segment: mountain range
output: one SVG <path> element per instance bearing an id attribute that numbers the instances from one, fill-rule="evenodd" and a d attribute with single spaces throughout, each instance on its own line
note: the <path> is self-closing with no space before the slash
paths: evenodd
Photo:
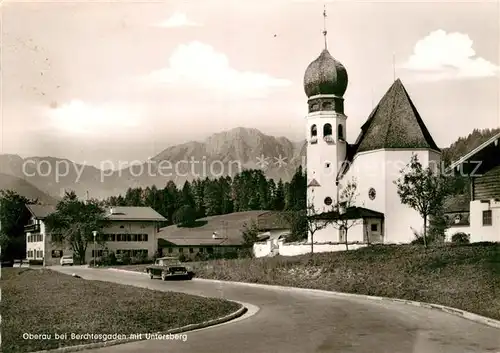
<path id="1" fill-rule="evenodd" d="M 269 136 L 256 129 L 239 127 L 230 130 L 214 134 L 203 141 L 192 141 L 169 147 L 141 165 L 135 165 L 119 170 L 102 170 L 92 166 L 78 164 L 72 161 L 48 156 L 23 158 L 17 155 L 7 154 L 0 155 L 0 189 L 13 189 L 24 196 L 52 201 L 58 198 L 66 191 L 73 190 L 81 197 L 88 195 L 95 198 L 104 198 L 124 193 L 130 187 L 143 187 L 155 185 L 161 189 L 171 180 L 180 186 L 187 180 L 209 177 L 232 176 L 244 169 L 262 168 L 268 178 L 289 181 L 299 165 L 305 166 L 306 141 L 293 142 L 285 137 Z M 500 129 L 475 130 L 467 137 L 459 139 L 448 148 L 443 148 L 443 157 L 447 160 L 456 160 L 465 152 L 474 148 L 487 139 L 500 131 Z"/>

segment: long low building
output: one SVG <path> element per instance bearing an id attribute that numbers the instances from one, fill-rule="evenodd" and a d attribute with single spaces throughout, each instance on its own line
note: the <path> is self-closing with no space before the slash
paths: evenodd
<path id="1" fill-rule="evenodd" d="M 98 237 L 105 240 L 96 246 L 95 253 L 93 243 L 88 244 L 85 260 L 89 261 L 94 257 L 100 257 L 107 251 L 111 251 L 118 255 L 127 253 L 132 256 L 146 255 L 153 258 L 157 250 L 159 223 L 167 220 L 150 207 L 111 207 L 106 210 L 110 225 L 101 231 Z M 32 216 L 29 224 L 25 226 L 26 240 L 26 259 L 43 261 L 44 265 L 50 265 L 59 264 L 60 258 L 65 255 L 74 255 L 70 247 L 52 243 L 51 234 L 47 230 L 44 221 L 46 217 L 55 211 L 55 206 L 37 205 L 26 205 Z"/>
<path id="2" fill-rule="evenodd" d="M 260 210 L 252 211 L 237 212 L 224 215 L 210 216 L 197 220 L 195 225 L 191 227 L 181 227 L 176 225 L 172 225 L 161 229 L 158 235 L 158 245 L 164 255 L 169 256 L 183 256 L 194 259 L 198 256 L 212 256 L 219 254 L 235 253 L 240 249 L 245 247 L 243 236 L 245 226 L 250 227 L 254 225 L 260 239 L 275 233 L 281 234 L 289 231 L 289 225 L 282 222 L 277 222 L 279 212 Z"/>

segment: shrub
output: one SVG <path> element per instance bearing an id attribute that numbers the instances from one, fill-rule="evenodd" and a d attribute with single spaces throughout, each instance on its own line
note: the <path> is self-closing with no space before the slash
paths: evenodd
<path id="1" fill-rule="evenodd" d="M 458 232 L 452 235 L 451 242 L 457 244 L 466 244 L 470 243 L 470 235 L 463 232 Z"/>
<path id="2" fill-rule="evenodd" d="M 131 263 L 131 258 L 129 254 L 127 253 L 129 252 L 125 252 L 125 253 L 121 255 L 121 262 L 125 265 L 130 265 Z"/>
<path id="3" fill-rule="evenodd" d="M 101 258 L 102 264 L 106 266 L 112 266 L 117 264 L 117 260 L 114 252 L 109 252 L 109 253 Z"/>
<path id="4" fill-rule="evenodd" d="M 181 253 L 179 256 L 179 261 L 184 262 L 188 261 L 187 260 L 187 258 L 185 254 Z"/>
<path id="5" fill-rule="evenodd" d="M 104 263 L 102 258 L 99 257 L 94 260 L 95 259 L 92 259 L 89 261 L 89 265 L 93 267 L 100 266 L 102 266 L 106 264 Z"/>
<path id="6" fill-rule="evenodd" d="M 43 265 L 43 260 L 29 260 L 29 265 Z"/>
<path id="7" fill-rule="evenodd" d="M 204 253 L 197 252 L 199 253 L 196 253 L 194 257 L 194 261 L 207 261 L 209 258 L 208 254 Z"/>

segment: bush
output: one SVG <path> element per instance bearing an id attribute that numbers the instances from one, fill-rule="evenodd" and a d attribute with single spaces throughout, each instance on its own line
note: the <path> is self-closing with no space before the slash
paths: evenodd
<path id="1" fill-rule="evenodd" d="M 470 235 L 463 232 L 458 232 L 452 235 L 451 242 L 457 244 L 466 244 L 470 243 Z"/>
<path id="2" fill-rule="evenodd" d="M 117 264 L 117 260 L 114 252 L 109 252 L 107 255 L 102 258 L 102 261 L 103 265 L 109 266 L 113 266 Z"/>
<path id="3" fill-rule="evenodd" d="M 29 260 L 29 265 L 43 265 L 43 260 Z"/>
<path id="4" fill-rule="evenodd" d="M 194 261 L 200 262 L 198 261 L 207 261 L 209 258 L 208 254 L 204 253 L 197 252 L 194 257 Z"/>
<path id="5" fill-rule="evenodd" d="M 179 256 L 179 261 L 184 262 L 188 261 L 187 260 L 187 258 L 185 254 L 181 253 Z"/>
<path id="6" fill-rule="evenodd" d="M 130 256 L 126 251 L 125 253 L 121 255 L 121 262 L 125 265 L 130 265 L 132 261 L 131 262 L 131 258 Z"/>
<path id="7" fill-rule="evenodd" d="M 93 267 L 101 266 L 105 265 L 102 259 L 102 258 L 99 257 L 94 260 L 95 259 L 91 259 L 89 262 L 89 265 Z"/>

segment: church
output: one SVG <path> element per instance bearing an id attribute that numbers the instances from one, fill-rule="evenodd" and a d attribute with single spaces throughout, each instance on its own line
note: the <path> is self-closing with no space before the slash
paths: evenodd
<path id="1" fill-rule="evenodd" d="M 348 75 L 345 67 L 330 54 L 326 46 L 326 30 L 325 33 L 325 48 L 317 58 L 308 65 L 304 77 L 304 89 L 308 99 L 308 112 L 306 118 L 307 162 L 307 195 L 308 209 L 314 208 L 314 215 L 321 220 L 331 216 L 332 207 L 342 198 L 343 190 L 350 185 L 356 184 L 354 196 L 346 208 L 339 207 L 341 213 L 350 220 L 347 231 L 334 224 L 329 224 L 324 228 L 313 233 L 313 240 L 309 231 L 309 242 L 320 244 L 345 242 L 347 237 L 347 242 L 362 243 L 408 243 L 415 239 L 415 232 L 420 233 L 423 229 L 423 220 L 417 211 L 401 203 L 394 181 L 401 176 L 401 171 L 410 161 L 413 154 L 417 155 L 420 162 L 424 168 L 430 165 L 439 166 L 441 158 L 441 152 L 430 134 L 404 86 L 400 79 L 395 80 L 362 126 L 357 140 L 350 144 L 346 139 L 350 121 L 344 112 L 344 95 L 348 86 Z"/>

